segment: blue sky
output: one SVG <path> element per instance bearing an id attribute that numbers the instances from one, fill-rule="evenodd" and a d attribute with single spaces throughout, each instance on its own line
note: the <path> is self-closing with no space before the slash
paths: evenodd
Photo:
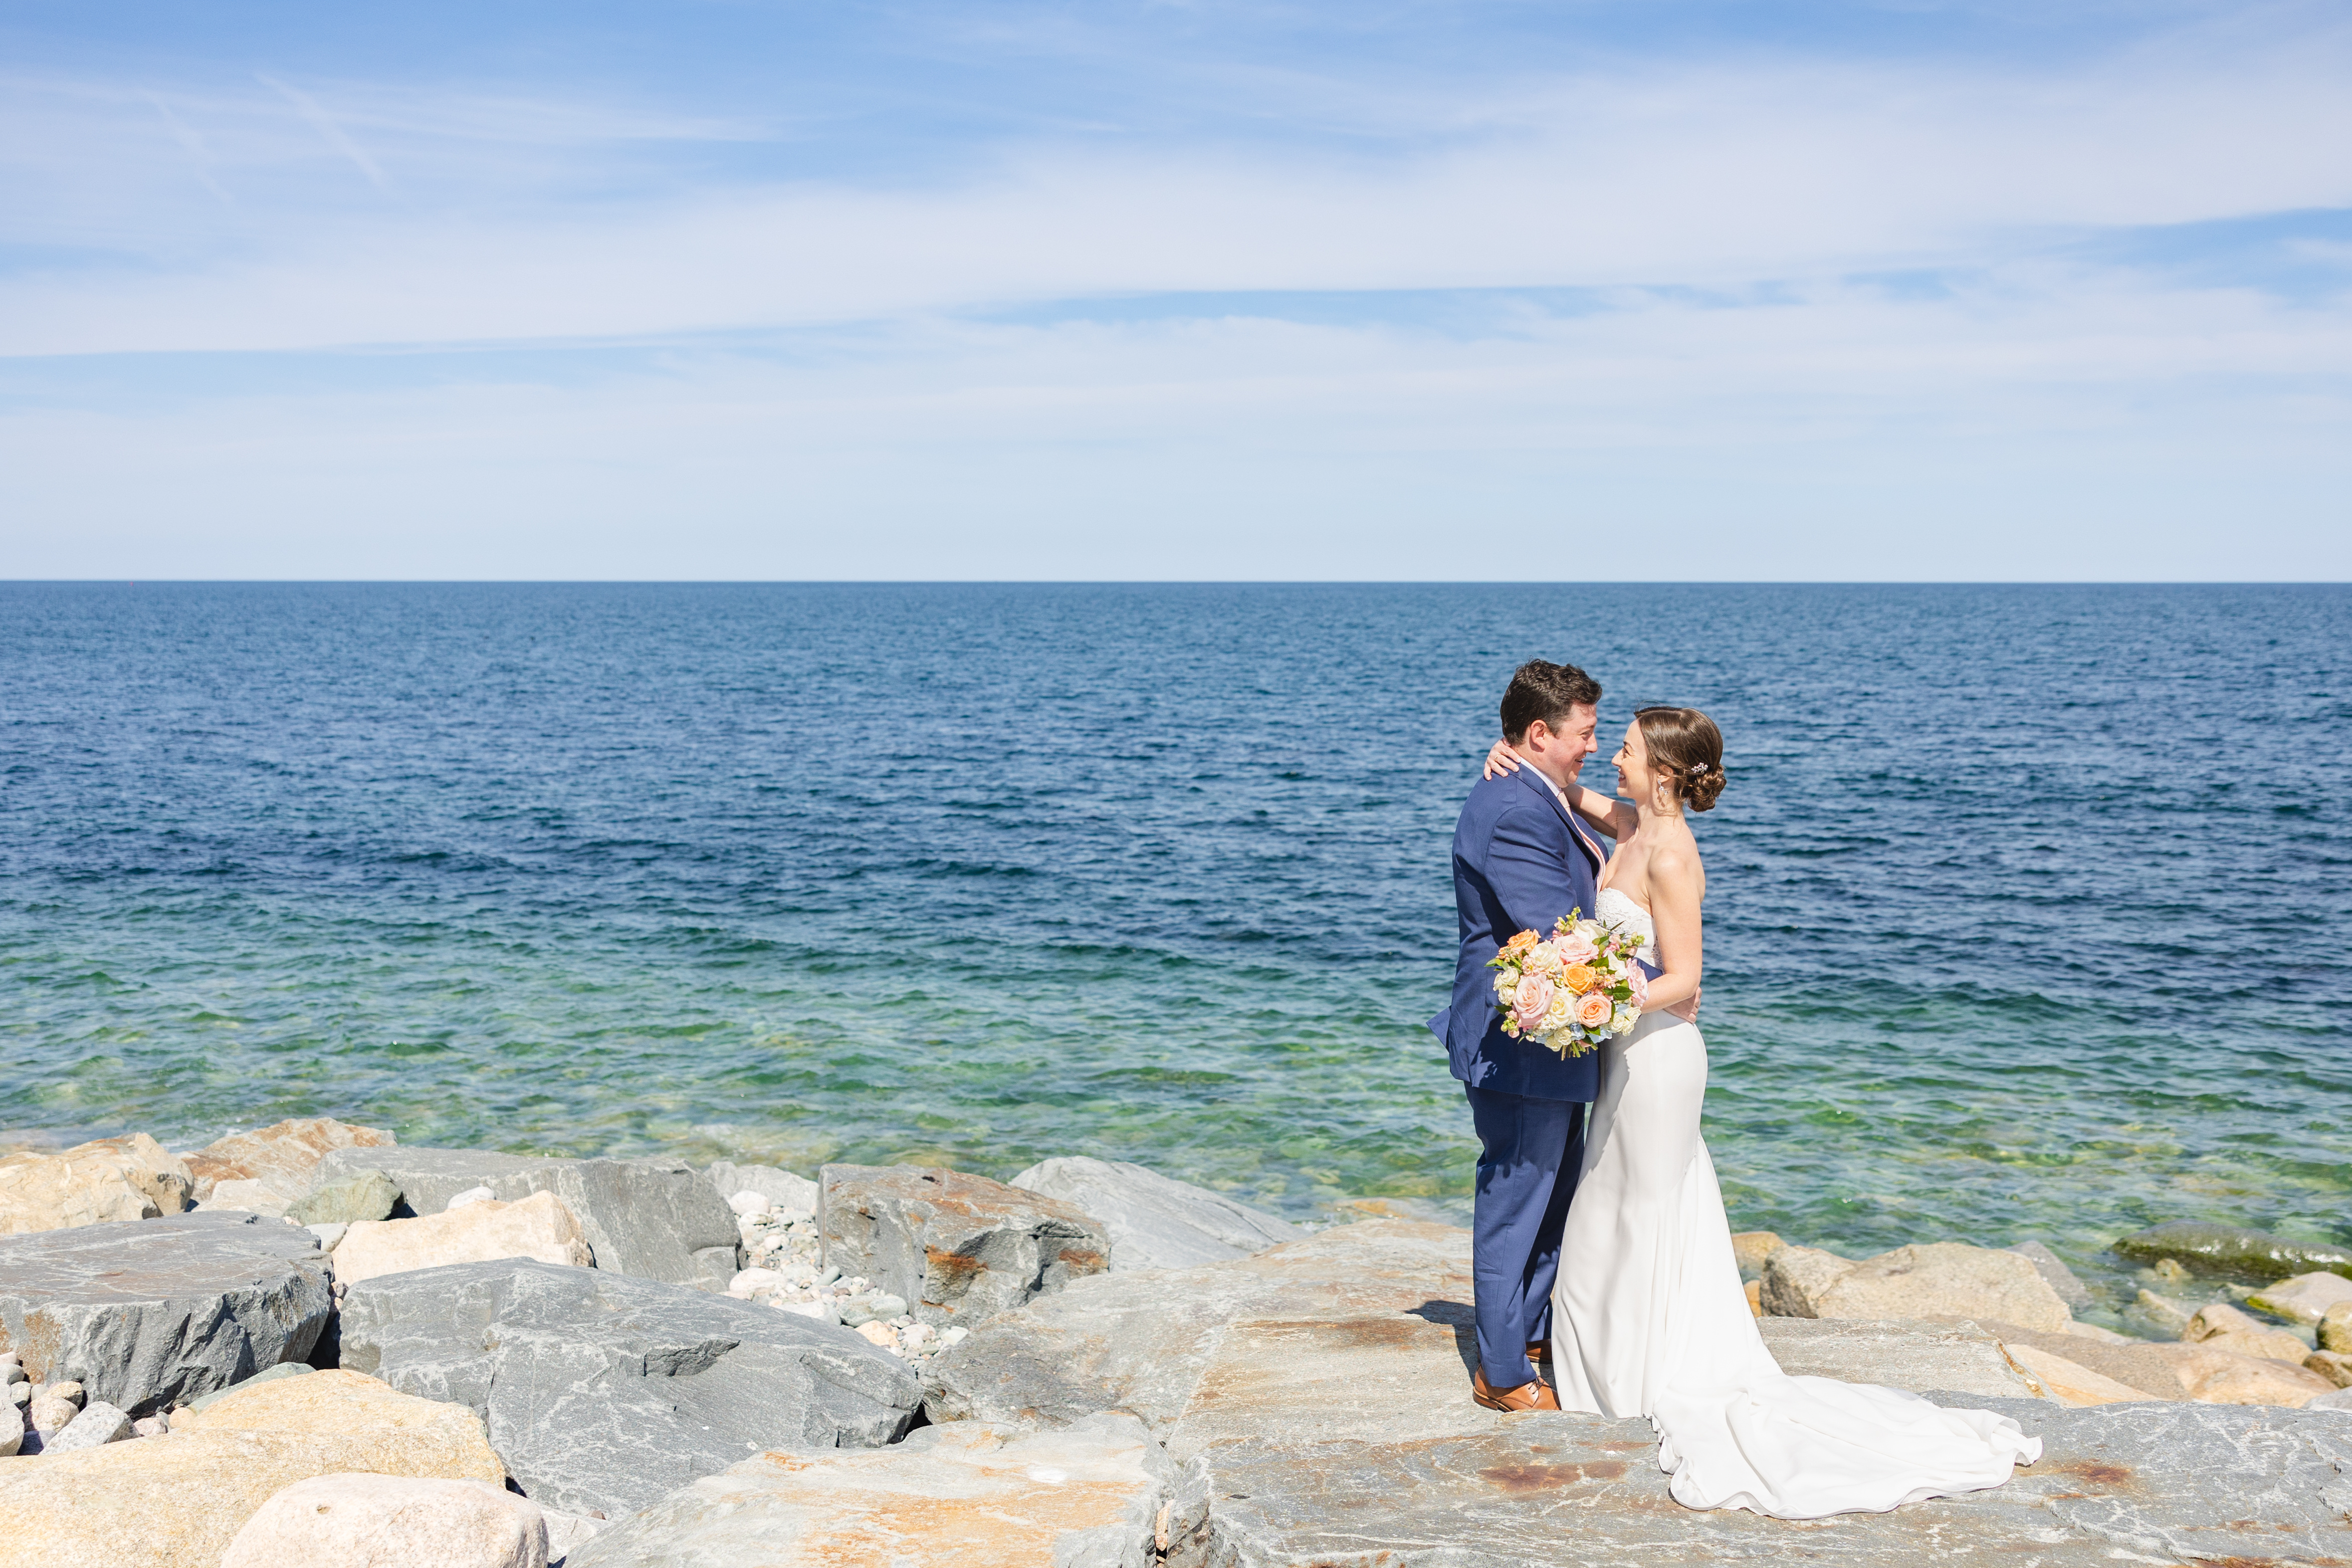
<path id="1" fill-rule="evenodd" d="M 2342 579 L 2352 575 L 2352 14 L 2331 5 L 1262 4 L 74 6 L 18 2 L 0 13 L 0 575 L 42 577 Z"/>

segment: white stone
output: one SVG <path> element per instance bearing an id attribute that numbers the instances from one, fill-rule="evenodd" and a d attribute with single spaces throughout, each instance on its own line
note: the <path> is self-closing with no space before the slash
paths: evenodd
<path id="1" fill-rule="evenodd" d="M 304 1227 L 310 1233 L 318 1237 L 321 1250 L 331 1253 L 343 1238 L 349 1228 L 349 1223 L 335 1222 L 311 1225 Z"/>
<path id="2" fill-rule="evenodd" d="M 18 1452 L 26 1434 L 26 1425 L 22 1412 L 13 1402 L 0 1404 L 0 1457 L 13 1456 Z"/>
<path id="3" fill-rule="evenodd" d="M 805 1301 L 790 1301 L 777 1303 L 778 1310 L 824 1323 L 839 1323 L 839 1311 L 827 1302 L 809 1300 Z"/>
<path id="4" fill-rule="evenodd" d="M 746 1189 L 731 1195 L 728 1200 L 730 1206 L 738 1216 L 747 1218 L 766 1214 L 773 1207 L 770 1199 L 757 1191 Z"/>
<path id="5" fill-rule="evenodd" d="M 538 1505 L 480 1481 L 348 1473 L 321 1476 L 295 1483 L 270 1497 L 238 1532 L 221 1559 L 221 1568 L 309 1568 L 328 1563 L 341 1568 L 546 1568 L 549 1558 L 549 1531 Z"/>
<path id="6" fill-rule="evenodd" d="M 739 1271 L 730 1282 L 726 1294 L 740 1299 L 748 1299 L 762 1289 L 783 1286 L 786 1282 L 784 1276 L 775 1271 L 760 1267 Z"/>
<path id="7" fill-rule="evenodd" d="M 489 1186 L 477 1186 L 457 1193 L 449 1199 L 444 1208 L 444 1212 L 453 1211 L 470 1205 L 496 1200 L 496 1193 Z"/>
<path id="8" fill-rule="evenodd" d="M 58 1432 L 45 1436 L 45 1452 L 58 1453 L 100 1447 L 133 1436 L 131 1418 L 121 1409 L 102 1401 L 92 1401 Z"/>

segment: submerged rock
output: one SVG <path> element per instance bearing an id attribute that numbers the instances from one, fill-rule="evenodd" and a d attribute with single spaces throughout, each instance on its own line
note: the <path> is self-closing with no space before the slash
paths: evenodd
<path id="1" fill-rule="evenodd" d="M 841 1328 L 665 1283 L 517 1259 L 385 1275 L 352 1286 L 342 1308 L 342 1364 L 377 1375 L 404 1392 L 459 1402 L 482 1415 L 493 1443 L 527 1496 L 566 1511 L 618 1518 L 762 1448 L 867 1447 L 892 1442 L 908 1429 L 921 1401 L 920 1386 L 900 1361 Z"/>
<path id="2" fill-rule="evenodd" d="M 2130 1260 L 2152 1264 L 2168 1257 L 2204 1273 L 2265 1282 L 2308 1271 L 2322 1270 L 2352 1277 L 2352 1248 L 2294 1241 L 2244 1227 L 2179 1220 L 2126 1236 L 2112 1244 L 2112 1251 Z"/>
<path id="3" fill-rule="evenodd" d="M 188 1208 L 193 1182 L 187 1166 L 144 1133 L 85 1142 L 57 1154 L 21 1152 L 0 1157 L 0 1236 L 31 1234 L 117 1221 L 132 1221 L 178 1214 Z"/>
<path id="4" fill-rule="evenodd" d="M 1164 1176 L 1137 1163 L 1065 1156 L 1035 1163 L 1012 1179 L 1011 1186 L 1066 1200 L 1101 1224 L 1110 1238 L 1110 1268 L 1115 1270 L 1188 1267 L 1247 1256 L 1309 1234 L 1295 1225 L 1213 1191 Z"/>
<path id="5" fill-rule="evenodd" d="M 669 1161 L 564 1160 L 457 1150 L 398 1148 L 331 1152 L 319 1166 L 322 1184 L 379 1166 L 403 1191 L 406 1207 L 420 1215 L 438 1215 L 459 1194 L 485 1186 L 495 1199 L 514 1202 L 541 1192 L 554 1193 L 575 1217 L 600 1269 L 719 1292 L 737 1271 L 736 1217 L 706 1180 L 681 1163 Z"/>
<path id="6" fill-rule="evenodd" d="M 828 1165 L 822 1170 L 819 1226 L 826 1265 L 865 1279 L 906 1301 L 915 1318 L 937 1327 L 974 1323 L 1108 1268 L 1110 1242 L 1104 1226 L 1066 1201 L 942 1168 Z"/>
<path id="7" fill-rule="evenodd" d="M 578 1549 L 565 1568 L 762 1568 L 783 1563 L 896 1563 L 989 1568 L 1141 1568 L 1159 1562 L 1159 1548 L 1205 1514 L 1206 1494 L 1199 1494 L 1192 1521 L 1171 1517 L 1181 1473 L 1134 1416 L 1101 1414 L 1046 1433 L 975 1421 L 919 1429 L 900 1445 L 872 1453 L 760 1455 L 686 1488 Z"/>
<path id="8" fill-rule="evenodd" d="M 538 1506 L 486 1481 L 344 1473 L 300 1480 L 271 1496 L 237 1533 L 220 1561 L 223 1568 L 544 1568 L 549 1560 L 549 1531 Z"/>
<path id="9" fill-rule="evenodd" d="M 141 1417 L 238 1381 L 267 1366 L 308 1358 L 329 1322 L 331 1306 L 324 1258 L 309 1232 L 279 1221 L 198 1213 L 122 1226 L 87 1227 L 0 1239 L 0 1335 L 23 1352 L 27 1373 L 47 1382 L 79 1381 L 96 1397 Z"/>

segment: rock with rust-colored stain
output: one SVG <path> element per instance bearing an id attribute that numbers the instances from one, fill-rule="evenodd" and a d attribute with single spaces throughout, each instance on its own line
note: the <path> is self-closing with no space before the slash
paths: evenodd
<path id="1" fill-rule="evenodd" d="M 1247 1258 L 1177 1271 L 1108 1274 L 1084 1279 L 989 1321 L 942 1352 L 926 1372 L 927 1406 L 935 1421 L 972 1418 L 1059 1424 L 1111 1407 L 1133 1411 L 1165 1440 L 1190 1404 L 1230 1327 L 1258 1322 L 1388 1325 L 1424 1347 L 1444 1345 L 1465 1408 L 1468 1373 L 1457 1352 L 1473 1311 L 1468 1232 L 1458 1227 L 1399 1220 L 1371 1220 L 1338 1226 Z M 1394 1394 L 1359 1390 L 1336 1403 L 1349 1410 Z M 1345 1326 L 1330 1331 L 1340 1337 L 1370 1331 Z"/>
<path id="2" fill-rule="evenodd" d="M 942 1168 L 826 1165 L 820 1173 L 819 1227 L 825 1262 L 904 1299 L 912 1316 L 933 1326 L 971 1325 L 1108 1269 L 1111 1245 L 1105 1226 L 1066 1201 Z"/>
<path id="3" fill-rule="evenodd" d="M 324 1118 L 299 1118 L 222 1138 L 186 1157 L 186 1164 L 194 1183 L 194 1195 L 205 1205 L 280 1215 L 311 1187 L 323 1158 L 333 1151 L 350 1148 L 391 1148 L 396 1143 L 392 1132 Z"/>
<path id="4" fill-rule="evenodd" d="M 1862 1568 L 1919 1568 L 1957 1563 L 2037 1564 L 2037 1568 L 2109 1568 L 2118 1561 L 2275 1563 L 2352 1562 L 2352 1484 L 2337 1468 L 2347 1450 L 2342 1415 L 2146 1403 L 2074 1409 L 2041 1400 L 1979 1399 L 1971 1402 L 2013 1418 L 2045 1445 L 2043 1459 L 1992 1490 L 1906 1505 L 1891 1512 L 1788 1522 L 1735 1510 L 1696 1512 L 1672 1502 L 1646 1423 L 1546 1413 L 1511 1416 L 1485 1430 L 1401 1441 L 1236 1442 L 1212 1447 L 1192 1462 L 1202 1468 L 1207 1518 L 1167 1559 L 1167 1568 L 1297 1568 L 1300 1563 L 1460 1568 L 1673 1568 L 1790 1562 Z"/>
<path id="5" fill-rule="evenodd" d="M 89 1226 L 0 1239 L 0 1348 L 18 1350 L 28 1375 L 44 1382 L 79 1381 L 97 1398 L 141 1418 L 242 1380 L 263 1368 L 309 1358 L 332 1314 L 326 1260 L 314 1237 L 300 1227 L 248 1215 L 196 1213 L 121 1226 Z"/>

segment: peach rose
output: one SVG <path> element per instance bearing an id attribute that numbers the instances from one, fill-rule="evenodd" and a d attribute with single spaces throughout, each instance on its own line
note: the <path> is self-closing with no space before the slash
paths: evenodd
<path id="1" fill-rule="evenodd" d="M 1515 958 L 1535 946 L 1538 939 L 1534 931 L 1523 930 L 1511 938 L 1501 949 L 1503 956 Z"/>
<path id="2" fill-rule="evenodd" d="M 1599 976 L 1592 968 L 1580 963 L 1568 966 L 1560 974 L 1560 984 L 1574 994 L 1582 995 L 1594 990 L 1599 982 Z"/>
<path id="3" fill-rule="evenodd" d="M 1581 995 L 1575 1005 L 1574 1017 L 1579 1025 L 1589 1029 L 1597 1029 L 1606 1026 L 1612 1016 L 1613 1004 L 1606 995 L 1596 991 Z"/>
<path id="4" fill-rule="evenodd" d="M 1522 1029 L 1532 1029 L 1540 1026 L 1552 1003 L 1553 988 L 1550 981 L 1543 975 L 1529 973 L 1521 977 L 1513 998 L 1513 1011 Z"/>

